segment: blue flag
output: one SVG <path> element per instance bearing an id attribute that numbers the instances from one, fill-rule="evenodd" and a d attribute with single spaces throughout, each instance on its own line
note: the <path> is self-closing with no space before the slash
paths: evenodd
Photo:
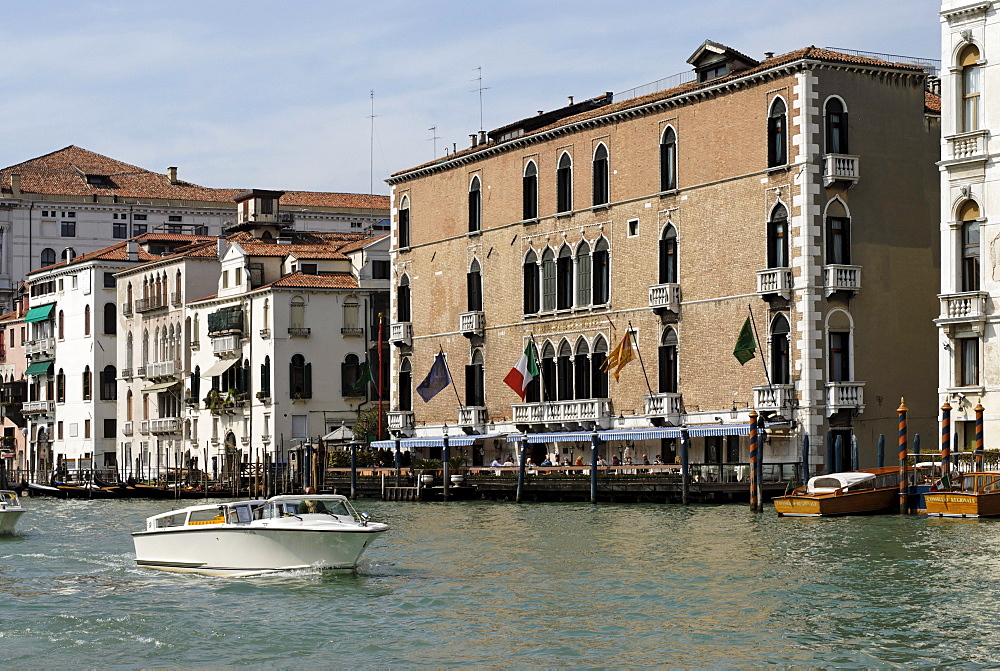
<path id="1" fill-rule="evenodd" d="M 451 380 L 446 363 L 443 350 L 435 356 L 435 360 L 426 378 L 417 386 L 417 392 L 425 402 L 429 402 L 436 395 L 450 384 Z"/>

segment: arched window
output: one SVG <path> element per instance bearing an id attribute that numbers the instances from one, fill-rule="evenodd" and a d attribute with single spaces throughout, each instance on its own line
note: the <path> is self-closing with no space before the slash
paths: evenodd
<path id="1" fill-rule="evenodd" d="M 117 320 L 116 305 L 113 303 L 106 303 L 103 308 L 103 333 L 107 335 L 112 335 L 116 334 L 117 326 Z"/>
<path id="2" fill-rule="evenodd" d="M 398 231 L 398 242 L 399 248 L 406 248 L 410 246 L 410 200 L 406 194 L 401 199 L 397 217 Z"/>
<path id="3" fill-rule="evenodd" d="M 789 268 L 788 223 L 788 216 L 786 208 L 779 203 L 772 211 L 767 230 L 768 258 L 768 268 Z"/>
<path id="4" fill-rule="evenodd" d="M 364 331 L 360 324 L 360 306 L 356 299 L 352 298 L 345 299 L 343 310 L 343 328 L 345 333 L 351 334 L 355 333 L 360 334 Z"/>
<path id="5" fill-rule="evenodd" d="M 592 300 L 594 305 L 603 305 L 609 302 L 610 294 L 610 269 L 609 246 L 606 238 L 602 237 L 597 240 L 594 248 L 592 268 L 593 282 Z"/>
<path id="6" fill-rule="evenodd" d="M 483 295 L 481 269 L 477 258 L 473 260 L 467 273 L 467 308 L 468 312 L 483 311 Z"/>
<path id="7" fill-rule="evenodd" d="M 359 357 L 352 353 L 347 355 L 341 365 L 342 397 L 357 397 L 366 395 L 366 390 L 364 386 L 359 386 L 361 367 L 361 363 Z"/>
<path id="8" fill-rule="evenodd" d="M 133 336 L 131 332 L 128 331 L 126 341 L 126 367 L 130 372 L 134 365 L 134 347 Z"/>
<path id="9" fill-rule="evenodd" d="M 592 298 L 592 264 L 591 249 L 589 243 L 584 240 L 578 245 L 576 253 L 577 297 L 576 304 L 580 306 L 586 306 L 591 304 Z"/>
<path id="10" fill-rule="evenodd" d="M 572 210 L 572 161 L 568 153 L 564 152 L 559 159 L 557 170 L 557 212 L 568 212 Z"/>
<path id="11" fill-rule="evenodd" d="M 172 305 L 180 305 L 182 300 L 182 274 L 180 270 L 177 270 L 175 278 L 175 282 L 174 293 L 172 297 Z"/>
<path id="12" fill-rule="evenodd" d="M 965 292 L 980 291 L 980 224 L 979 220 L 981 216 L 978 204 L 974 201 L 968 200 L 959 208 L 959 219 L 962 223 L 961 228 L 962 241 L 961 252 L 961 290 Z"/>
<path id="13" fill-rule="evenodd" d="M 289 379 L 290 385 L 289 391 L 292 399 L 307 399 L 312 397 L 311 364 L 306 363 L 302 354 L 296 354 L 292 356 L 290 363 Z"/>
<path id="14" fill-rule="evenodd" d="M 573 399 L 574 387 L 574 382 L 573 359 L 571 347 L 567 341 L 563 340 L 560 345 L 558 353 L 557 364 L 557 378 L 556 382 L 557 388 L 556 400 L 569 400 Z"/>
<path id="15" fill-rule="evenodd" d="M 534 377 L 528 384 L 525 393 L 525 402 L 533 403 L 541 401 L 541 382 L 540 375 Z M 531 347 L 536 363 L 540 361 L 540 357 L 538 355 L 538 351 L 533 342 L 529 340 L 528 347 Z"/>
<path id="16" fill-rule="evenodd" d="M 780 97 L 776 97 L 772 103 L 768 119 L 768 167 L 784 166 L 787 162 L 787 132 L 786 105 Z"/>
<path id="17" fill-rule="evenodd" d="M 849 154 L 848 143 L 848 119 L 847 112 L 840 98 L 833 97 L 828 100 L 825 106 L 826 144 L 826 153 L 831 154 Z"/>
<path id="18" fill-rule="evenodd" d="M 851 331 L 852 325 L 849 315 L 842 310 L 834 310 L 828 317 L 827 321 L 828 339 L 828 380 L 832 382 L 852 381 L 853 369 L 851 363 L 852 353 Z"/>
<path id="19" fill-rule="evenodd" d="M 63 369 L 59 369 L 56 378 L 56 401 L 60 403 L 65 403 L 66 399 L 66 377 Z"/>
<path id="20" fill-rule="evenodd" d="M 783 315 L 779 314 L 771 321 L 771 382 L 775 384 L 790 384 L 790 356 L 789 337 L 790 329 L 788 320 Z"/>
<path id="21" fill-rule="evenodd" d="M 676 332 L 673 328 L 668 327 L 662 332 L 658 352 L 658 388 L 660 393 L 677 393 L 679 386 L 678 347 L 678 338 Z"/>
<path id="22" fill-rule="evenodd" d="M 678 283 L 678 265 L 677 232 L 675 227 L 671 224 L 667 224 L 663 229 L 659 243 L 659 284 L 673 284 Z"/>
<path id="23" fill-rule="evenodd" d="M 400 366 L 398 380 L 398 410 L 403 411 L 412 411 L 412 366 L 409 358 L 404 358 Z"/>
<path id="24" fill-rule="evenodd" d="M 595 151 L 592 165 L 593 173 L 593 206 L 609 204 L 609 155 L 606 146 L 601 142 Z"/>
<path id="25" fill-rule="evenodd" d="M 470 365 L 466 366 L 465 389 L 465 406 L 480 407 L 485 406 L 485 391 L 484 358 L 481 350 L 476 349 L 473 353 Z"/>
<path id="26" fill-rule="evenodd" d="M 126 306 L 130 314 L 132 312 L 133 302 L 133 287 L 131 282 L 128 282 L 126 290 Z"/>
<path id="27" fill-rule="evenodd" d="M 538 214 L 538 190 L 537 167 L 534 161 L 529 161 L 525 167 L 522 182 L 522 215 L 523 220 L 531 220 L 537 218 Z"/>
<path id="28" fill-rule="evenodd" d="M 524 314 L 536 314 L 539 310 L 539 269 L 537 257 L 533 250 L 529 250 L 525 258 L 523 265 L 523 310 Z"/>
<path id="29" fill-rule="evenodd" d="M 539 370 L 541 378 L 542 398 L 547 402 L 555 401 L 557 398 L 557 389 L 556 358 L 555 349 L 550 342 L 546 342 L 542 348 L 541 357 Z"/>
<path id="30" fill-rule="evenodd" d="M 400 280 L 397 290 L 397 321 L 403 323 L 411 321 L 411 314 L 410 285 L 408 275 L 404 274 Z"/>
<path id="31" fill-rule="evenodd" d="M 849 265 L 851 261 L 851 247 L 850 220 L 842 202 L 838 199 L 831 202 L 827 208 L 826 217 L 826 263 Z"/>
<path id="32" fill-rule="evenodd" d="M 92 374 L 89 365 L 84 368 L 82 379 L 82 400 L 91 400 L 92 396 Z"/>
<path id="33" fill-rule="evenodd" d="M 961 52 L 958 59 L 958 64 L 961 71 L 961 119 L 962 123 L 961 130 L 965 132 L 980 130 L 980 108 L 981 78 L 980 53 L 977 46 L 969 44 Z"/>
<path id="34" fill-rule="evenodd" d="M 133 421 L 133 393 L 130 388 L 127 393 L 126 400 L 126 421 Z"/>
<path id="35" fill-rule="evenodd" d="M 271 364 L 269 355 L 266 355 L 264 361 L 261 365 L 260 372 L 260 395 L 264 397 L 270 397 L 271 385 Z"/>
<path id="36" fill-rule="evenodd" d="M 570 309 L 573 305 L 573 262 L 571 250 L 568 245 L 564 244 L 560 247 L 557 263 L 557 309 Z"/>
<path id="37" fill-rule="evenodd" d="M 85 305 L 84 312 L 84 335 L 89 337 L 91 328 L 91 309 L 89 304 Z"/>
<path id="38" fill-rule="evenodd" d="M 660 191 L 669 191 L 677 189 L 677 137 L 673 127 L 667 127 L 664 131 L 661 137 L 660 148 Z"/>
<path id="39" fill-rule="evenodd" d="M 200 366 L 196 365 L 190 377 L 190 386 L 189 395 L 194 401 L 196 406 L 200 396 L 200 389 L 201 377 Z"/>
<path id="40" fill-rule="evenodd" d="M 609 397 L 608 386 L 608 373 L 601 370 L 607 357 L 607 343 L 603 336 L 598 336 L 594 344 L 591 362 L 592 398 L 601 399 Z"/>
<path id="41" fill-rule="evenodd" d="M 50 248 L 46 248 L 41 251 L 40 257 L 40 266 L 44 267 L 52 265 L 56 263 L 56 254 L 54 250 Z"/>
<path id="42" fill-rule="evenodd" d="M 100 386 L 100 400 L 117 400 L 117 371 L 115 366 L 110 364 L 105 367 L 101 373 Z"/>
<path id="43" fill-rule="evenodd" d="M 305 309 L 306 307 L 304 298 L 297 296 L 290 301 L 290 326 L 293 328 L 305 328 Z"/>
<path id="44" fill-rule="evenodd" d="M 580 338 L 577 345 L 573 361 L 574 383 L 574 397 L 577 399 L 586 399 L 591 398 L 591 367 L 589 353 L 589 345 L 585 339 Z"/>
<path id="45" fill-rule="evenodd" d="M 542 311 L 551 311 L 556 309 L 556 265 L 555 256 L 551 249 L 547 249 L 543 252 L 541 265 L 542 269 L 541 275 L 542 277 Z"/>
<path id="46" fill-rule="evenodd" d="M 468 203 L 469 211 L 469 232 L 475 232 L 480 231 L 482 227 L 482 222 L 481 218 L 482 210 L 482 205 L 481 182 L 478 176 L 474 176 L 471 181 L 469 191 Z"/>
<path id="47" fill-rule="evenodd" d="M 65 315 L 63 310 L 59 310 L 57 318 L 57 334 L 59 339 L 61 340 L 65 338 Z"/>

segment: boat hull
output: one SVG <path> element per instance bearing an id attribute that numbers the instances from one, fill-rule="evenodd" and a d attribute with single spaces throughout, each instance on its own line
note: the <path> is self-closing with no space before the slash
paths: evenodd
<path id="1" fill-rule="evenodd" d="M 971 492 L 952 492 L 945 491 L 925 494 L 926 512 L 928 516 L 947 517 L 1000 517 L 1000 492 L 983 493 Z"/>
<path id="2" fill-rule="evenodd" d="M 0 510 L 0 534 L 5 535 L 13 534 L 18 520 L 26 512 L 22 509 L 9 509 L 5 510 Z"/>
<path id="3" fill-rule="evenodd" d="M 874 513 L 890 510 L 898 506 L 899 496 L 897 489 L 877 489 L 840 494 L 796 494 L 773 498 L 775 509 L 779 516 L 802 517 L 816 517 L 854 515 Z"/>
<path id="4" fill-rule="evenodd" d="M 240 525 L 220 525 L 202 529 L 182 528 L 132 533 L 138 566 L 161 570 L 222 576 L 246 576 L 299 569 L 352 570 L 371 541 L 388 527 L 380 525 L 340 531 L 288 528 L 274 528 Z"/>

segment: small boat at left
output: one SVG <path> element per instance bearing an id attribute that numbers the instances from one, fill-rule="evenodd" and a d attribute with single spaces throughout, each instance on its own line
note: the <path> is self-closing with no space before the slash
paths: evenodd
<path id="1" fill-rule="evenodd" d="M 0 490 L 0 534 L 13 534 L 17 522 L 26 510 L 21 506 L 19 498 L 15 491 L 7 490 Z"/>

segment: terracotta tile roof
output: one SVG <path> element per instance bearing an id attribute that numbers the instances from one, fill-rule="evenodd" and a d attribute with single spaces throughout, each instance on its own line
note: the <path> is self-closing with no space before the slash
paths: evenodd
<path id="1" fill-rule="evenodd" d="M 275 241 L 266 241 L 252 236 L 249 232 L 244 231 L 230 236 L 227 240 L 237 243 L 250 256 L 283 257 L 292 256 L 302 259 L 346 259 L 345 252 L 354 251 L 387 236 L 383 235 L 374 238 L 363 234 L 297 231 L 293 232 L 292 244 L 280 244 Z"/>
<path id="2" fill-rule="evenodd" d="M 174 234 L 147 233 L 136 236 L 131 239 L 139 243 L 138 254 L 138 263 L 161 260 L 170 256 L 177 256 L 181 250 L 190 248 L 196 244 L 209 247 L 216 253 L 215 238 L 208 238 L 201 236 Z M 64 266 L 74 265 L 85 262 L 96 260 L 127 261 L 127 240 L 122 241 L 101 249 L 76 256 L 69 262 L 62 261 L 58 263 L 29 271 L 28 276 L 44 271 L 49 271 Z M 172 254 L 168 255 L 154 254 L 147 251 L 142 245 L 154 241 L 188 242 L 189 244 L 179 248 Z"/>
<path id="3" fill-rule="evenodd" d="M 19 314 L 15 311 L 13 311 L 0 315 L 0 323 L 4 323 L 14 321 L 18 321 L 24 318 L 25 313 Z"/>
<path id="4" fill-rule="evenodd" d="M 355 241 L 347 244 L 340 248 L 340 251 L 345 254 L 353 252 L 366 247 L 382 240 L 388 238 L 388 234 L 384 234 L 378 236 Z"/>
<path id="5" fill-rule="evenodd" d="M 61 196 L 116 196 L 120 198 L 186 200 L 210 202 L 235 209 L 234 197 L 247 189 L 216 188 L 204 187 L 183 180 L 173 185 L 166 174 L 156 173 L 70 144 L 64 148 L 0 170 L 0 188 L 6 195 L 11 193 L 11 174 L 20 175 L 22 193 Z M 281 200 L 282 206 L 389 210 L 389 199 L 385 195 L 298 191 L 286 191 Z"/>
<path id="6" fill-rule="evenodd" d="M 756 66 L 722 77 L 705 82 L 692 81 L 678 86 L 603 106 L 572 116 L 561 119 L 549 125 L 525 133 L 520 139 L 579 122 L 631 109 L 693 91 L 716 86 L 722 83 L 739 79 L 801 60 L 817 60 L 833 63 L 841 63 L 907 70 L 915 72 L 922 72 L 921 66 L 889 62 L 872 58 L 852 55 L 825 49 L 809 46 L 767 59 Z M 460 157 L 476 153 L 503 143 L 490 140 L 488 143 L 464 149 L 444 157 L 404 170 L 393 173 L 390 177 L 396 177 L 441 163 L 445 163 Z"/>
<path id="7" fill-rule="evenodd" d="M 301 288 L 338 288 L 355 289 L 359 286 L 356 277 L 349 273 L 322 273 L 318 275 L 310 275 L 297 272 L 286 275 L 264 287 Z"/>
<path id="8" fill-rule="evenodd" d="M 940 114 L 941 110 L 941 97 L 938 95 L 927 91 L 925 94 L 925 110 L 932 113 L 936 113 Z"/>

